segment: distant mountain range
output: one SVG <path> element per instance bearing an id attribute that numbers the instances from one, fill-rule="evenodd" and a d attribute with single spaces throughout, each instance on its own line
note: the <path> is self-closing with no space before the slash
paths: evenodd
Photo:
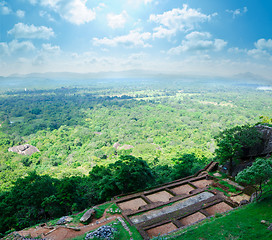
<path id="1" fill-rule="evenodd" d="M 267 84 L 272 85 L 272 79 L 268 79 L 256 74 L 249 72 L 241 73 L 228 77 L 204 76 L 184 74 L 173 74 L 161 73 L 150 71 L 146 71 L 140 70 L 134 69 L 136 70 L 120 71 L 116 71 L 93 73 L 86 73 L 64 72 L 51 72 L 41 73 L 19 74 L 14 74 L 6 77 L 0 76 L 0 80 L 3 79 L 7 80 L 10 79 L 30 79 L 43 80 L 47 79 L 54 80 L 79 80 L 90 79 L 88 80 L 97 79 L 126 79 L 124 78 L 133 79 L 139 78 L 142 79 L 170 79 L 168 78 L 177 79 L 203 80 L 220 81 L 235 81 L 243 83 L 256 84 Z"/>
<path id="2" fill-rule="evenodd" d="M 272 79 L 268 79 L 256 74 L 250 72 L 246 72 L 244 73 L 240 73 L 233 76 L 233 79 L 236 79 L 240 81 L 249 82 L 256 82 L 254 83 L 263 82 L 272 84 Z"/>

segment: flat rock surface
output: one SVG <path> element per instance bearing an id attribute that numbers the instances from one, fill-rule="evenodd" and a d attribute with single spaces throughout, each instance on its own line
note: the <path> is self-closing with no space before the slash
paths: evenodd
<path id="1" fill-rule="evenodd" d="M 89 220 L 95 213 L 95 210 L 91 208 L 92 209 L 90 209 L 84 213 L 85 214 L 81 217 L 80 221 L 82 222 L 85 222 Z"/>

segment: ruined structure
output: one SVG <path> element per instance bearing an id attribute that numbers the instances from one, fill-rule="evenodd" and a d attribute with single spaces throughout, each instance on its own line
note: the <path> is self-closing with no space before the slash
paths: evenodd
<path id="1" fill-rule="evenodd" d="M 22 145 L 14 146 L 8 149 L 9 152 L 15 152 L 22 155 L 31 155 L 36 152 L 39 152 L 38 148 L 36 148 L 36 147 L 29 144 L 26 144 Z"/>
<path id="2" fill-rule="evenodd" d="M 240 201 L 249 200 L 250 196 L 244 194 L 241 188 L 239 193 L 230 197 L 225 196 L 222 192 L 215 190 L 211 190 L 210 186 L 214 185 L 217 180 L 208 173 L 216 169 L 219 163 L 211 162 L 208 166 L 194 175 L 165 184 L 157 188 L 146 191 L 125 196 L 119 196 L 115 197 L 114 201 L 122 211 L 122 215 L 130 224 L 135 226 L 144 239 L 149 239 L 159 235 L 163 235 L 198 222 L 217 213 L 220 213 L 231 210 L 240 205 Z"/>

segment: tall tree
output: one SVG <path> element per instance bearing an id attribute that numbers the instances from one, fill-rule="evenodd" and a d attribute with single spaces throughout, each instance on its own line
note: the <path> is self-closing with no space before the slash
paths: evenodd
<path id="1" fill-rule="evenodd" d="M 272 178 L 272 160 L 270 159 L 263 159 L 259 158 L 249 167 L 238 173 L 237 177 L 234 179 L 238 182 L 253 186 L 255 188 L 256 192 L 256 200 L 258 201 L 261 197 L 263 193 L 263 188 L 265 184 L 269 184 L 268 180 Z"/>
<path id="2" fill-rule="evenodd" d="M 221 163 L 229 162 L 229 170 L 228 168 L 229 175 L 232 175 L 233 169 L 233 161 L 237 160 L 243 156 L 243 149 L 249 148 L 253 146 L 261 141 L 261 133 L 253 126 L 247 125 L 242 126 L 236 126 L 232 128 L 224 130 L 218 135 L 214 138 L 217 140 L 217 144 L 218 148 L 215 151 L 218 158 L 220 159 Z"/>
<path id="3" fill-rule="evenodd" d="M 113 164 L 109 165 L 109 166 L 113 172 L 113 175 L 115 179 L 116 183 L 118 187 L 121 191 L 122 193 L 135 191 L 146 188 L 154 179 L 154 177 L 151 169 L 148 165 L 146 161 L 142 160 L 141 158 L 137 158 L 133 156 L 129 155 L 124 155 L 126 156 L 121 156 L 119 160 Z"/>
<path id="4" fill-rule="evenodd" d="M 176 163 L 175 164 L 173 168 L 171 176 L 173 180 L 174 180 L 188 176 L 194 174 L 194 169 L 195 171 L 194 164 L 195 164 L 199 162 L 199 159 L 194 155 L 196 154 L 183 154 L 182 156 L 176 159 L 174 159 L 172 160 Z"/>

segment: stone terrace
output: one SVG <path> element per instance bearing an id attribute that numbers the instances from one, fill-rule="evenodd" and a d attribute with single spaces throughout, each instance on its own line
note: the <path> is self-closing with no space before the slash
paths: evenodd
<path id="1" fill-rule="evenodd" d="M 238 206 L 238 203 L 227 197 L 222 192 L 215 190 L 212 191 L 208 190 L 209 186 L 214 183 L 214 178 L 207 173 L 210 172 L 217 167 L 217 162 L 212 162 L 205 167 L 205 168 L 194 175 L 168 183 L 154 189 L 125 196 L 115 197 L 114 201 L 122 211 L 123 217 L 132 225 L 136 227 L 144 239 L 149 239 L 156 236 L 165 234 L 198 222 L 217 213 L 220 213 L 228 211 Z M 249 197 L 247 195 L 243 194 L 241 196 Z"/>

